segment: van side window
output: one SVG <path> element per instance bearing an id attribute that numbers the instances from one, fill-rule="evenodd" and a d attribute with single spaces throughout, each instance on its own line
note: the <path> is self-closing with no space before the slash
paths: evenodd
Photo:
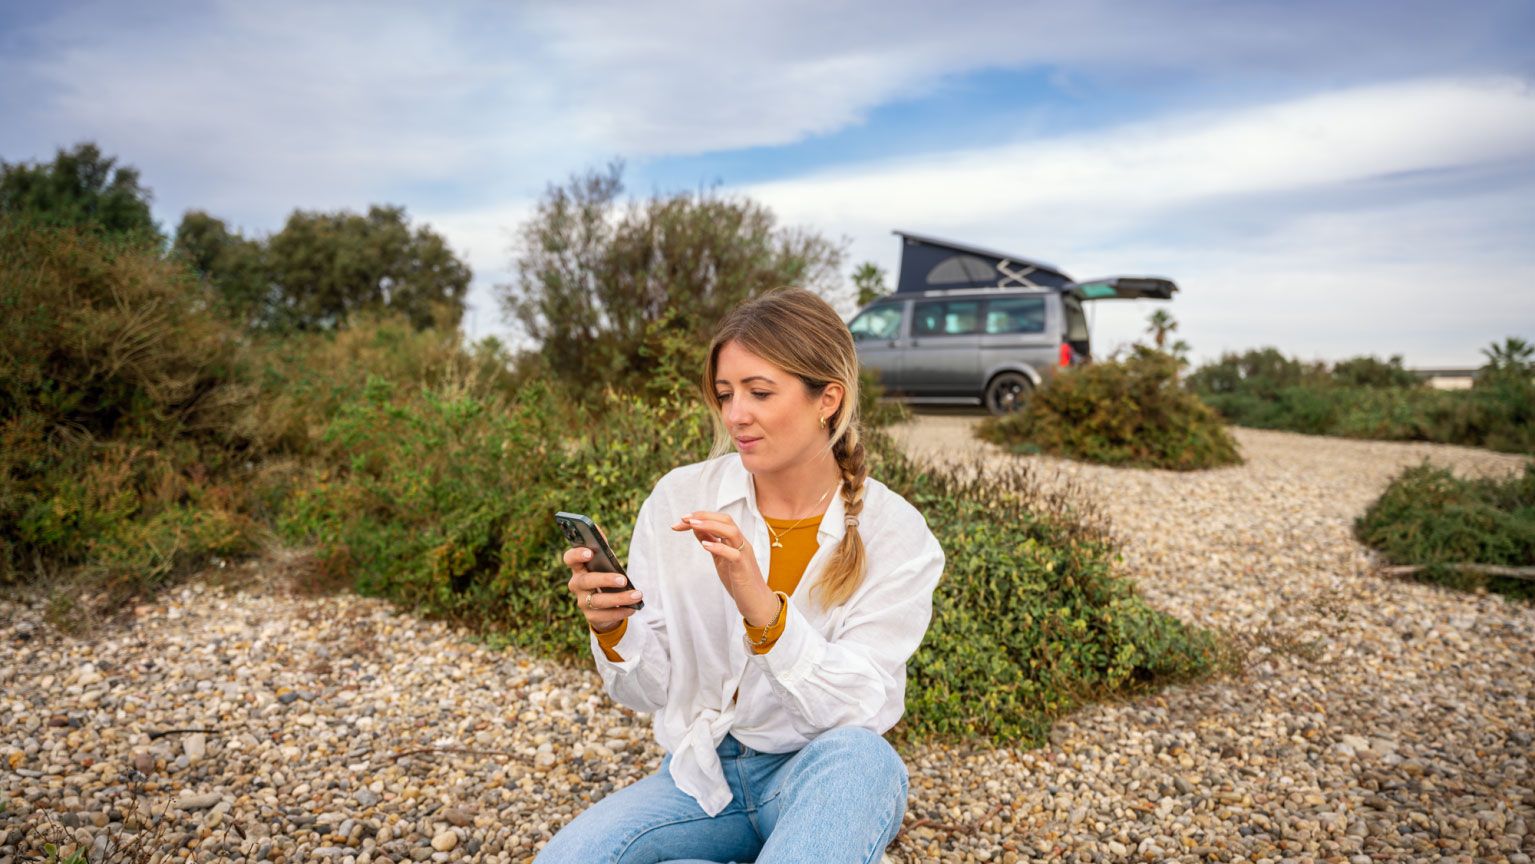
<path id="1" fill-rule="evenodd" d="M 894 339 L 899 337 L 901 329 L 903 310 L 903 304 L 888 304 L 871 308 L 859 315 L 850 323 L 849 327 L 855 341 L 867 339 Z"/>
<path id="2" fill-rule="evenodd" d="M 993 299 L 988 302 L 985 320 L 985 333 L 991 335 L 1045 332 L 1046 309 L 1044 297 L 1040 296 L 1027 297 L 1003 298 Z"/>
<path id="3" fill-rule="evenodd" d="M 951 301 L 928 301 L 915 304 L 913 336 L 958 335 L 969 335 L 979 332 L 980 300 L 955 300 Z"/>

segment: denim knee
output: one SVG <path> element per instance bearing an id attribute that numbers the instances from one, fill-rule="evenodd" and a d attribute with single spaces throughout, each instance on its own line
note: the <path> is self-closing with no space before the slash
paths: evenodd
<path id="1" fill-rule="evenodd" d="M 858 771 L 898 781 L 903 790 L 907 788 L 908 779 L 906 766 L 893 747 L 879 734 L 862 727 L 839 727 L 824 733 L 808 743 L 804 749 L 816 759 L 856 766 Z"/>

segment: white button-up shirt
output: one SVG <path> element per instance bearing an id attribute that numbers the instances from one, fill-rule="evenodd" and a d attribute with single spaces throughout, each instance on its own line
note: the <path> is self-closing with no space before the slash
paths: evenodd
<path id="1" fill-rule="evenodd" d="M 878 481 L 867 478 L 859 527 L 866 550 L 867 572 L 860 586 L 846 602 L 826 612 L 809 594 L 845 532 L 845 509 L 840 494 L 834 494 L 818 530 L 819 547 L 787 605 L 785 631 L 766 655 L 750 652 L 740 612 L 719 580 L 711 557 L 691 533 L 669 529 L 685 513 L 710 510 L 730 515 L 749 540 L 763 574 L 769 571 L 770 537 L 757 507 L 753 480 L 736 453 L 676 469 L 662 478 L 640 510 L 626 566 L 633 585 L 644 593 L 645 607 L 631 617 L 615 651 L 623 661 L 608 661 L 593 635 L 591 647 L 606 691 L 617 703 L 651 714 L 657 740 L 672 756 L 670 771 L 674 782 L 712 817 L 729 805 L 731 794 L 715 749 L 728 731 L 749 748 L 772 753 L 795 752 L 828 729 L 855 725 L 883 734 L 903 716 L 906 662 L 917 649 L 930 622 L 933 593 L 944 567 L 944 553 L 918 510 Z"/>

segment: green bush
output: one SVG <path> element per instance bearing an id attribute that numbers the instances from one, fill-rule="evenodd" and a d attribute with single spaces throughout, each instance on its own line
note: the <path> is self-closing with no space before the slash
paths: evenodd
<path id="1" fill-rule="evenodd" d="M 1480 371 L 1470 391 L 1442 391 L 1426 387 L 1394 357 L 1387 361 L 1365 356 L 1343 361 L 1331 368 L 1286 358 L 1273 348 L 1227 355 L 1189 375 L 1185 385 L 1230 422 L 1249 427 L 1382 440 L 1411 440 L 1479 446 L 1510 452 L 1535 452 L 1535 382 L 1528 358 L 1516 351 L 1518 340 L 1510 340 Z"/>
<path id="2" fill-rule="evenodd" d="M 1341 361 L 1334 365 L 1331 371 L 1331 379 L 1339 385 L 1355 387 L 1420 389 L 1426 386 L 1424 380 L 1405 368 L 1401 355 L 1394 355 L 1386 362 L 1372 356 L 1360 356 Z"/>
<path id="3" fill-rule="evenodd" d="M 241 443 L 229 430 L 248 391 L 241 386 L 236 333 L 206 311 L 207 296 L 187 275 L 135 241 L 65 228 L 44 228 L 0 216 L 0 424 L 0 585 L 83 570 L 115 590 L 130 592 L 149 587 L 203 559 L 249 548 L 258 530 L 244 512 L 244 493 L 234 466 Z"/>
<path id="4" fill-rule="evenodd" d="M 574 655 L 587 646 L 578 613 L 564 588 L 568 575 L 559 561 L 564 546 L 551 517 L 559 509 L 588 513 L 599 520 L 617 547 L 625 547 L 641 502 L 662 473 L 706 456 L 710 431 L 703 412 L 668 400 L 652 401 L 607 391 L 570 426 L 547 389 L 533 385 L 510 401 L 468 386 L 447 388 L 407 388 L 375 376 L 356 401 L 343 405 L 322 436 L 334 457 L 288 497 L 278 527 L 289 541 L 315 545 L 329 574 L 350 580 L 363 593 L 385 596 L 424 613 L 450 617 L 508 642 L 557 655 Z"/>
<path id="5" fill-rule="evenodd" d="M 1448 566 L 1465 563 L 1517 567 L 1535 566 L 1535 462 L 1527 462 L 1523 475 L 1500 479 L 1455 477 L 1450 471 L 1425 463 L 1401 472 L 1355 524 L 1355 535 L 1393 564 L 1423 566 L 1422 578 L 1462 588 L 1486 585 L 1490 590 L 1525 599 L 1535 599 L 1535 583 L 1501 576 L 1483 576 Z"/>
<path id="6" fill-rule="evenodd" d="M 979 437 L 1022 452 L 1042 452 L 1111 465 L 1192 470 L 1241 463 L 1235 444 L 1217 415 L 1192 394 L 1178 386 L 1176 359 L 1148 348 L 1123 361 L 1100 362 L 1060 372 L 1018 412 L 983 422 L 976 431 Z"/>

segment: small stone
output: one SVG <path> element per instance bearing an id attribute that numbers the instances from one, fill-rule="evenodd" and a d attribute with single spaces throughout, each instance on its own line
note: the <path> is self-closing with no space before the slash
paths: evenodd
<path id="1" fill-rule="evenodd" d="M 212 808 L 222 800 L 222 795 L 218 793 L 207 793 L 203 794 L 185 794 L 176 800 L 176 808 L 183 810 L 198 810 Z"/>
<path id="2" fill-rule="evenodd" d="M 134 754 L 132 758 L 132 763 L 135 770 L 143 774 L 147 775 L 153 772 L 155 768 L 155 760 L 152 754 L 145 751 L 139 751 Z"/>
<path id="3" fill-rule="evenodd" d="M 206 736 L 202 733 L 192 733 L 183 740 L 183 751 L 189 762 L 194 764 L 204 758 L 206 754 Z"/>
<path id="4" fill-rule="evenodd" d="M 467 810 L 457 807 L 449 807 L 442 811 L 442 818 L 450 824 L 459 827 L 465 827 L 471 825 L 473 821 L 473 814 Z"/>
<path id="5" fill-rule="evenodd" d="M 459 839 L 458 833 L 450 830 L 438 833 L 431 841 L 431 845 L 432 849 L 442 852 L 447 852 L 451 851 L 458 845 Z"/>
<path id="6" fill-rule="evenodd" d="M 1340 743 L 1345 744 L 1356 753 L 1364 753 L 1371 750 L 1371 745 L 1369 739 L 1361 736 L 1349 734 L 1340 736 Z"/>

